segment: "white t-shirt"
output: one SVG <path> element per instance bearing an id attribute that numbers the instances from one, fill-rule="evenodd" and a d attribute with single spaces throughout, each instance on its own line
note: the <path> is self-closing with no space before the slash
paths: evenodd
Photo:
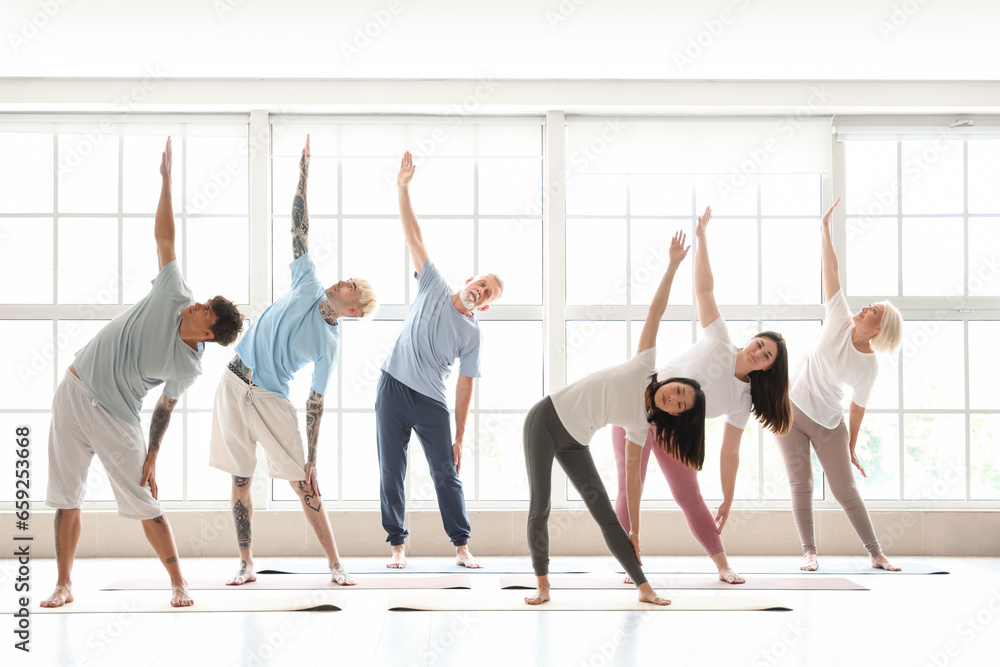
<path id="1" fill-rule="evenodd" d="M 623 427 L 629 440 L 641 445 L 645 442 L 648 429 L 645 407 L 645 389 L 655 371 L 656 347 L 640 352 L 625 363 L 598 371 L 555 392 L 550 395 L 555 410 L 568 433 L 581 444 L 588 445 L 595 432 L 609 424 Z"/>
<path id="2" fill-rule="evenodd" d="M 844 396 L 841 385 L 846 384 L 853 388 L 852 401 L 860 407 L 866 406 L 878 372 L 878 366 L 875 353 L 862 353 L 853 346 L 851 332 L 853 328 L 852 316 L 842 289 L 826 302 L 826 318 L 812 350 L 802 363 L 792 383 L 790 397 L 794 404 L 807 416 L 825 428 L 835 428 L 843 416 L 842 401 Z"/>
<path id="3" fill-rule="evenodd" d="M 724 318 L 720 316 L 702 330 L 705 337 L 683 353 L 672 359 L 657 372 L 659 382 L 671 377 L 681 377 L 694 379 L 700 383 L 706 399 L 706 419 L 726 415 L 726 422 L 740 429 L 745 428 L 751 413 L 752 404 L 749 382 L 742 382 L 734 376 L 738 349 L 732 342 Z"/>

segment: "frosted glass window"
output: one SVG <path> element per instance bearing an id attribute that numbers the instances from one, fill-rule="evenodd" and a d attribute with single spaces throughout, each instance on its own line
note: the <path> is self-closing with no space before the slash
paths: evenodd
<path id="1" fill-rule="evenodd" d="M 477 435 L 477 442 L 479 469 L 479 500 L 529 500 L 528 485 L 523 448 L 523 426 L 526 414 L 502 414 L 480 413 Z M 467 463 L 463 461 L 463 479 L 467 478 L 465 472 Z"/>
<path id="2" fill-rule="evenodd" d="M 723 497 L 719 467 L 722 437 L 725 429 L 725 417 L 706 420 L 706 454 L 704 468 L 699 474 L 699 482 L 704 497 L 714 507 Z M 739 468 L 735 488 L 735 500 L 755 499 L 759 498 L 758 475 L 758 439 L 759 429 L 756 421 L 751 417 L 742 436 L 740 444 L 740 456 L 742 463 Z"/>
<path id="3" fill-rule="evenodd" d="M 353 156 L 395 156 L 398 171 L 398 162 L 407 148 L 406 143 L 407 126 L 393 123 L 345 123 L 340 126 L 341 144 L 340 149 L 344 155 Z M 302 142 L 300 138 L 300 149 Z"/>
<path id="4" fill-rule="evenodd" d="M 904 498 L 912 500 L 957 500 L 965 498 L 965 419 L 963 415 L 929 415 L 909 414 L 904 416 Z"/>
<path id="5" fill-rule="evenodd" d="M 821 178 L 813 173 L 805 175 L 766 175 L 760 177 L 761 201 L 761 211 L 763 216 L 814 216 L 818 218 L 822 215 L 821 209 Z"/>
<path id="6" fill-rule="evenodd" d="M 0 303 L 13 304 L 52 304 L 53 298 L 53 220 L 48 218 L 0 218 Z"/>
<path id="7" fill-rule="evenodd" d="M 758 210 L 758 179 L 754 176 L 737 176 L 733 174 L 720 174 L 718 175 L 701 175 L 696 178 L 696 203 L 695 210 L 698 215 L 702 214 L 707 206 L 711 206 L 714 216 L 739 216 L 756 215 Z"/>
<path id="8" fill-rule="evenodd" d="M 624 220 L 568 220 L 567 224 L 566 243 L 566 299 L 568 304 L 592 305 L 625 304 L 625 273 L 626 237 Z"/>
<path id="9" fill-rule="evenodd" d="M 693 190 L 694 180 L 692 176 L 678 175 L 632 175 L 630 179 L 629 202 L 630 214 L 636 216 L 691 216 L 693 211 Z"/>
<path id="10" fill-rule="evenodd" d="M 964 277 L 963 221 L 956 218 L 903 218 L 903 296 L 950 296 L 962 294 Z"/>
<path id="11" fill-rule="evenodd" d="M 597 320 L 593 321 L 566 321 L 566 380 L 569 384 L 599 370 L 624 362 L 629 358 L 626 354 L 625 321 L 616 321 Z"/>
<path id="12" fill-rule="evenodd" d="M 343 236 L 345 265 L 340 273 L 343 277 L 359 277 L 369 280 L 375 288 L 380 304 L 405 304 L 406 267 L 409 261 L 409 252 L 405 244 L 399 220 L 365 220 L 344 220 Z M 428 251 L 433 256 L 433 249 L 428 247 Z"/>
<path id="13" fill-rule="evenodd" d="M 93 133 L 82 135 L 59 135 L 59 187 L 58 194 L 60 213 L 114 213 L 118 211 L 118 136 L 102 133 L 96 129 Z M 150 170 L 153 175 L 159 180 L 158 171 Z"/>
<path id="14" fill-rule="evenodd" d="M 1000 212 L 1000 189 L 996 186 L 1000 181 L 1000 140 L 968 140 L 968 173 L 969 213 L 986 213 L 995 214 Z"/>
<path id="15" fill-rule="evenodd" d="M 0 478 L 0 502 L 16 502 L 15 463 L 18 459 L 16 451 L 20 446 L 14 447 L 15 429 L 19 427 L 28 427 L 30 435 L 21 437 L 28 437 L 29 441 L 28 449 L 30 454 L 30 494 L 33 502 L 43 502 L 47 493 L 48 448 L 47 444 L 50 424 L 50 413 L 0 413 L 0 427 L 7 436 L 9 444 L 0 449 L 0 467 L 8 472 Z"/>
<path id="16" fill-rule="evenodd" d="M 893 414 L 866 414 L 862 423 L 857 442 L 856 453 L 868 477 L 857 474 L 853 475 L 865 500 L 899 500 L 899 455 L 898 416 Z"/>
<path id="17" fill-rule="evenodd" d="M 971 500 L 1000 500 L 1000 415 L 991 414 L 989 415 L 972 415 L 970 432 L 971 440 Z"/>
<path id="18" fill-rule="evenodd" d="M 0 162 L 0 183 L 3 183 L 3 195 L 0 199 L 0 213 L 49 213 L 53 211 L 54 198 L 53 193 L 54 175 L 53 152 L 53 134 L 42 134 L 0 133 L 0 154 L 8 157 Z"/>
<path id="19" fill-rule="evenodd" d="M 964 341 L 962 322 L 934 321 L 905 321 L 902 347 L 904 380 L 904 409 L 965 409 Z"/>
<path id="20" fill-rule="evenodd" d="M 625 215 L 626 209 L 628 178 L 624 176 L 584 175 L 575 175 L 566 182 L 566 199 L 567 215 L 572 216 L 582 215 L 586 216 Z"/>
<path id="21" fill-rule="evenodd" d="M 310 160 L 309 175 L 306 193 L 309 216 L 338 213 L 338 161 L 334 158 L 327 158 L 313 155 Z M 292 205 L 299 179 L 299 157 L 277 157 L 273 159 L 272 176 L 272 210 L 282 215 L 291 215 Z"/>
<path id="22" fill-rule="evenodd" d="M 762 330 L 778 331 L 784 338 L 788 352 L 788 366 L 790 375 L 793 375 L 806 356 L 812 349 L 821 327 L 821 322 L 816 320 L 764 320 L 762 324 Z M 734 340 L 738 346 L 746 343 Z"/>
<path id="23" fill-rule="evenodd" d="M 200 214 L 249 214 L 249 173 L 246 146 L 248 141 L 245 137 L 189 137 L 185 139 L 188 153 L 186 164 L 186 212 Z M 174 166 L 176 180 L 177 162 Z"/>
<path id="24" fill-rule="evenodd" d="M 688 220 L 632 220 L 630 230 L 631 272 L 631 304 L 648 305 L 652 301 L 670 261 L 669 251 L 673 234 L 678 231 L 683 231 L 686 235 L 685 244 L 692 247 L 684 261 L 678 269 L 672 282 L 668 305 L 691 305 L 693 297 L 693 224 Z"/>
<path id="25" fill-rule="evenodd" d="M 374 214 L 398 216 L 398 201 L 396 181 L 400 165 L 400 156 L 391 158 L 354 158 L 342 160 L 342 182 L 343 186 L 342 209 L 345 214 Z M 427 179 L 424 171 L 418 166 L 410 186 L 411 201 L 418 217 L 430 212 L 416 207 L 415 191 L 420 188 Z M 462 213 L 472 213 L 471 207 Z"/>
<path id="26" fill-rule="evenodd" d="M 214 399 L 220 380 L 225 373 L 232 373 L 228 369 L 228 363 L 236 355 L 235 346 L 239 341 L 227 347 L 212 343 L 206 344 L 201 359 L 202 374 L 192 386 L 186 391 L 188 409 L 202 409 L 211 410 L 214 405 Z M 244 321 L 244 334 L 250 326 L 249 321 Z"/>
<path id="27" fill-rule="evenodd" d="M 212 412 L 193 412 L 186 415 L 187 433 L 187 465 L 186 469 L 187 487 L 187 500 L 198 501 L 231 501 L 232 475 L 208 465 L 212 419 Z M 180 420 L 172 419 L 172 428 L 180 427 Z M 235 543 L 235 533 L 230 533 L 231 537 L 221 536 L 217 539 L 232 539 Z M 256 477 L 250 484 L 256 484 L 260 482 Z"/>
<path id="28" fill-rule="evenodd" d="M 871 215 L 896 214 L 898 209 L 898 165 L 897 156 L 898 144 L 894 141 L 849 141 L 844 143 L 846 168 L 845 207 L 848 215 L 866 214 Z"/>
<path id="29" fill-rule="evenodd" d="M 762 299 L 764 304 L 775 304 L 775 308 L 796 304 L 819 304 L 821 297 L 821 261 L 819 243 L 819 225 L 813 220 L 804 219 L 788 220 L 765 220 L 761 224 Z"/>
<path id="30" fill-rule="evenodd" d="M 483 321 L 480 325 L 483 337 L 482 356 L 482 379 L 479 383 L 479 409 L 508 409 L 529 408 L 543 397 L 542 388 L 543 354 L 544 349 L 541 322 L 508 321 Z"/>
<path id="31" fill-rule="evenodd" d="M 316 218 L 311 220 L 309 236 L 309 253 L 316 267 L 317 275 L 322 283 L 327 286 L 333 284 L 341 276 L 338 270 L 339 226 L 335 219 Z M 289 292 L 291 288 L 291 272 L 290 265 L 293 261 L 294 257 L 290 227 L 291 223 L 289 217 L 274 217 L 272 221 L 272 264 L 273 300 L 277 300 Z"/>
<path id="32" fill-rule="evenodd" d="M 846 293 L 850 295 L 898 295 L 898 223 L 896 218 L 869 218 L 848 218 L 846 230 Z"/>
<path id="33" fill-rule="evenodd" d="M 496 273 L 504 282 L 504 289 L 499 305 L 542 304 L 542 221 L 537 219 L 522 219 L 500 220 L 479 220 L 479 273 Z"/>
<path id="34" fill-rule="evenodd" d="M 351 444 L 342 449 L 342 460 L 345 473 L 343 477 L 342 500 L 363 500 L 378 501 L 379 497 L 380 481 L 376 433 L 375 414 L 371 413 L 346 413 L 341 416 L 343 428 L 343 442 Z M 415 448 L 411 448 L 410 452 L 411 458 Z"/>
<path id="35" fill-rule="evenodd" d="M 900 351 L 891 356 L 878 353 L 877 359 L 878 363 L 878 375 L 869 398 L 869 408 L 886 409 L 895 409 L 899 407 L 899 366 Z M 850 400 L 849 391 L 846 400 Z"/>
<path id="36" fill-rule="evenodd" d="M 105 304 L 118 304 L 118 220 L 113 218 L 60 218 L 58 222 L 59 267 L 58 276 L 58 302 L 68 304 L 96 303 Z"/>
<path id="37" fill-rule="evenodd" d="M 0 356 L 0 377 L 6 378 L 0 385 L 0 405 L 5 409 L 46 409 L 50 407 L 54 390 L 55 361 L 56 351 L 53 339 L 53 324 L 51 320 L 0 320 L 0 338 L 5 344 L 5 353 Z"/>
<path id="38" fill-rule="evenodd" d="M 159 263 L 154 232 L 154 220 L 150 218 L 124 218 L 122 225 L 122 270 L 123 304 L 133 304 L 148 294 L 151 288 L 151 282 L 159 273 Z M 178 218 L 175 222 L 175 251 L 180 267 L 184 266 L 181 255 L 184 239 L 183 227 Z M 197 300 L 205 297 L 196 295 Z"/>
<path id="39" fill-rule="evenodd" d="M 368 322 L 345 322 L 343 326 L 339 364 L 341 369 L 344 389 L 343 404 L 344 408 L 360 408 L 373 409 L 376 401 L 376 390 L 381 374 L 381 367 L 392 351 L 404 323 L 397 320 L 391 321 L 379 320 Z"/>
<path id="40" fill-rule="evenodd" d="M 475 180 L 474 161 L 470 159 L 441 159 L 429 158 L 418 162 L 415 174 L 409 188 L 411 200 L 414 210 L 418 216 L 439 215 L 468 215 L 474 213 Z M 398 212 L 398 200 L 394 193 L 393 198 L 396 202 Z M 395 176 L 392 181 L 395 191 Z M 398 173 L 398 160 L 395 173 Z"/>
<path id="41" fill-rule="evenodd" d="M 501 158 L 496 159 L 480 159 L 478 166 L 478 213 L 485 215 L 525 215 L 536 216 L 541 214 L 538 205 L 542 202 L 542 163 L 540 158 Z"/>
<path id="42" fill-rule="evenodd" d="M 691 322 L 686 320 L 662 320 L 659 324 L 656 340 L 657 355 L 656 366 L 661 368 L 672 359 L 688 350 L 693 344 Z M 633 356 L 638 349 L 638 345 L 642 330 L 645 324 L 644 320 L 633 320 L 631 324 L 631 351 Z"/>
<path id="43" fill-rule="evenodd" d="M 970 407 L 974 409 L 996 409 L 1000 404 L 1000 364 L 995 363 L 996 345 L 1000 337 L 1000 321 L 970 321 L 968 325 L 969 353 L 969 385 Z"/>
<path id="44" fill-rule="evenodd" d="M 938 138 L 933 140 L 902 140 L 902 210 L 904 214 L 961 214 L 964 210 L 964 193 L 963 142 L 959 140 Z"/>
<path id="45" fill-rule="evenodd" d="M 127 214 L 137 214 L 154 215 L 159 201 L 162 185 L 162 179 L 159 170 L 166 141 L 166 136 L 123 136 L 122 199 L 122 211 Z M 184 160 L 184 143 L 176 137 L 172 141 L 172 186 L 171 190 L 173 209 L 178 219 L 182 209 L 182 179 Z"/>
<path id="46" fill-rule="evenodd" d="M 719 305 L 757 304 L 758 245 L 756 224 L 754 220 L 713 219 L 709 224 L 708 237 L 710 260 L 715 281 L 715 297 Z M 693 263 L 693 256 L 685 260 Z"/>
<path id="47" fill-rule="evenodd" d="M 249 224 L 246 218 L 194 218 L 187 221 L 187 280 L 196 301 L 202 302 L 216 295 L 222 295 L 236 303 L 249 303 Z"/>

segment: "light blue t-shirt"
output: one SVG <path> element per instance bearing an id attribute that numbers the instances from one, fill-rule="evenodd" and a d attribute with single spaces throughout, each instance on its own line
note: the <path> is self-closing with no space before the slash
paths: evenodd
<path id="1" fill-rule="evenodd" d="M 289 383 L 296 372 L 308 363 L 314 363 L 311 388 L 321 395 L 325 395 L 329 378 L 337 362 L 339 351 L 340 328 L 325 321 L 319 310 L 319 303 L 326 298 L 325 289 L 317 277 L 315 266 L 308 252 L 291 263 L 292 290 L 267 308 L 248 330 L 235 349 L 243 362 L 252 372 L 251 381 L 258 386 L 289 400 Z"/>
<path id="2" fill-rule="evenodd" d="M 381 368 L 403 384 L 418 392 L 446 404 L 444 381 L 451 375 L 451 366 L 457 356 L 460 360 L 459 373 L 471 378 L 480 377 L 481 332 L 474 311 L 471 317 L 464 316 L 455 308 L 451 300 L 453 291 L 432 261 L 427 260 L 418 278 L 418 293 L 404 323 L 403 329 L 391 353 Z"/>
<path id="3" fill-rule="evenodd" d="M 163 393 L 171 399 L 178 399 L 194 382 L 201 373 L 201 356 L 205 345 L 199 343 L 197 352 L 180 338 L 181 311 L 194 303 L 193 294 L 183 279 L 176 260 L 165 265 L 153 280 L 150 293 L 109 323 L 77 353 L 73 365 L 79 377 L 95 399 L 104 407 L 128 423 L 139 427 L 142 401 L 151 388 L 165 382 Z"/>

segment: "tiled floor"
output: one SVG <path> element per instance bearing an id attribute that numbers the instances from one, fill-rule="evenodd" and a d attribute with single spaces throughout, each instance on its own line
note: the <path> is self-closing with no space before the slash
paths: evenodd
<path id="1" fill-rule="evenodd" d="M 69 614 L 33 616 L 31 656 L 13 650 L 13 620 L 9 615 L 1 628 L 3 665 L 113 666 L 256 667 L 267 665 L 426 666 L 463 665 L 601 667 L 607 665 L 844 665 L 911 666 L 997 665 L 1000 652 L 1000 559 L 919 558 L 951 570 L 949 575 L 864 575 L 848 577 L 870 587 L 871 591 L 777 591 L 770 593 L 795 610 L 790 612 L 388 612 L 389 591 L 351 591 L 345 610 L 338 612 L 245 612 L 189 614 Z M 162 576 L 158 564 L 150 559 L 106 560 L 79 560 L 74 576 L 76 596 L 96 595 L 99 586 L 124 576 Z M 227 576 L 235 563 L 232 559 L 188 559 L 183 563 L 187 577 Z M 32 563 L 33 604 L 48 594 L 55 576 L 54 561 L 38 560 Z M 12 561 L 0 561 L 0 595 L 14 597 Z M 473 575 L 474 589 L 496 590 L 498 576 L 487 571 Z M 608 556 L 585 559 L 595 573 L 608 574 Z"/>

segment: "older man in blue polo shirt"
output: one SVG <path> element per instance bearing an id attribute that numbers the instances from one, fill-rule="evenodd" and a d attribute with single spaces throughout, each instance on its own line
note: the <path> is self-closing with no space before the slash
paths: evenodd
<path id="1" fill-rule="evenodd" d="M 420 440 L 429 465 L 445 530 L 456 549 L 456 563 L 471 568 L 480 568 L 467 547 L 471 528 L 466 510 L 462 483 L 459 477 L 465 428 L 475 378 L 480 376 L 481 336 L 476 311 L 486 311 L 502 293 L 503 283 L 494 273 L 468 279 L 464 288 L 454 292 L 428 255 L 407 189 L 416 169 L 409 151 L 403 158 L 397 181 L 401 222 L 418 281 L 418 292 L 394 348 L 382 367 L 375 406 L 380 470 L 380 494 L 382 522 L 392 549 L 392 558 L 386 567 L 405 568 L 405 481 L 408 441 L 413 430 Z M 456 435 L 452 442 L 444 383 L 456 358 L 460 360 L 455 407 Z"/>

